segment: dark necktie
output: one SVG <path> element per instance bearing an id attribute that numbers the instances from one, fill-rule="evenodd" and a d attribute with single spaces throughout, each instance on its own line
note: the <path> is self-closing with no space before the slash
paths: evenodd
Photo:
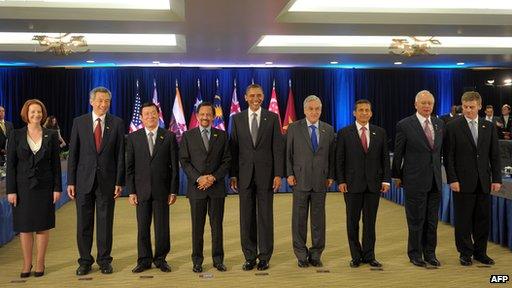
<path id="1" fill-rule="evenodd" d="M 148 135 L 148 140 L 150 156 L 154 155 L 153 154 L 154 148 L 154 142 L 153 137 L 154 133 L 153 132 L 149 132 Z"/>
<path id="2" fill-rule="evenodd" d="M 256 113 L 252 113 L 251 130 L 251 135 L 254 147 L 256 144 L 256 143 L 258 132 L 257 114 Z"/>
<path id="3" fill-rule="evenodd" d="M 317 126 L 313 125 L 308 126 L 311 128 L 311 141 L 312 147 L 314 152 L 316 152 L 318 148 L 318 140 L 316 132 L 316 127 Z"/>
<path id="4" fill-rule="evenodd" d="M 428 119 L 424 121 L 424 132 L 428 141 L 429 145 L 431 149 L 434 149 L 434 142 L 431 129 L 430 129 L 429 125 L 430 123 Z"/>
<path id="5" fill-rule="evenodd" d="M 368 143 L 366 133 L 366 127 L 362 126 L 360 130 L 361 130 L 361 142 L 364 152 L 367 153 L 368 151 Z"/>
<path id="6" fill-rule="evenodd" d="M 101 119 L 99 118 L 96 119 L 97 124 L 94 131 L 94 136 L 96 148 L 97 152 L 99 152 L 101 147 L 102 139 L 102 138 Z"/>
<path id="7" fill-rule="evenodd" d="M 205 147 L 206 151 L 208 151 L 209 147 L 208 131 L 207 129 L 203 129 L 202 133 L 202 137 L 203 143 Z"/>

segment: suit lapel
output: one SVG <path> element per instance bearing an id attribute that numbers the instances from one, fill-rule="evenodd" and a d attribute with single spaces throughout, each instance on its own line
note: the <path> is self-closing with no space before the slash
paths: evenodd
<path id="1" fill-rule="evenodd" d="M 164 139 L 164 134 L 163 129 L 159 127 L 157 130 L 156 137 L 154 142 L 153 153 L 151 156 L 151 159 L 153 159 L 157 153 L 158 150 L 160 146 L 161 146 Z M 148 152 L 149 150 L 149 142 L 148 144 Z"/>
<path id="2" fill-rule="evenodd" d="M 461 121 L 460 119 L 462 128 L 461 126 L 463 132 L 468 138 L 468 139 L 472 145 L 472 147 L 476 149 L 477 148 L 475 143 L 474 142 L 473 135 L 472 137 L 471 131 L 465 117 L 461 117 Z"/>
<path id="3" fill-rule="evenodd" d="M 327 148 L 325 147 L 329 145 L 328 144 L 326 133 L 326 124 L 319 120 L 319 130 L 318 128 L 319 134 L 319 150 L 323 148 Z"/>
<path id="4" fill-rule="evenodd" d="M 361 153 L 365 154 L 361 141 L 361 139 L 357 130 L 357 127 L 355 123 L 353 124 L 352 124 L 350 129 L 352 133 L 353 140 L 356 145 L 357 149 L 361 151 Z M 370 141 L 370 145 L 372 142 L 373 141 Z"/>
<path id="5" fill-rule="evenodd" d="M 43 128 L 42 133 L 41 147 L 36 153 L 34 156 L 34 166 L 44 157 L 46 150 L 47 149 L 51 147 L 49 147 L 50 143 L 50 137 L 47 129 Z"/>
<path id="6" fill-rule="evenodd" d="M 22 128 L 22 135 L 20 142 L 21 148 L 26 149 L 24 150 L 30 151 L 31 154 L 32 152 L 28 144 L 28 143 L 27 139 L 28 135 L 27 127 L 26 126 Z"/>
<path id="7" fill-rule="evenodd" d="M 148 158 L 150 159 L 152 158 L 150 154 L 149 148 L 149 144 L 146 132 L 147 131 L 143 128 L 142 128 L 133 133 L 138 133 L 137 136 L 137 141 L 145 153 Z"/>
<path id="8" fill-rule="evenodd" d="M 413 130 L 417 131 L 417 132 L 423 141 L 423 142 L 428 149 L 431 150 L 431 148 L 421 123 L 420 122 L 417 116 L 415 114 L 411 116 L 411 125 L 412 125 L 414 129 Z"/>
<path id="9" fill-rule="evenodd" d="M 106 145 L 109 139 L 111 132 L 111 118 L 110 114 L 107 113 L 105 119 L 105 123 L 102 140 L 99 153 L 101 153 Z"/>
<path id="10" fill-rule="evenodd" d="M 240 125 L 240 129 L 237 130 L 242 132 L 240 133 L 245 133 L 247 138 L 251 139 L 251 144 L 252 142 L 252 137 L 250 132 L 250 128 L 248 122 L 249 109 L 240 112 L 241 123 L 239 123 Z M 253 142 L 253 144 L 253 149 L 255 146 Z M 240 134 L 239 138 L 241 136 Z"/>
<path id="11" fill-rule="evenodd" d="M 374 127 L 372 125 L 368 124 L 369 130 L 369 138 L 368 153 L 370 153 L 370 152 L 375 145 L 376 143 L 377 134 Z M 362 148 L 362 143 L 361 146 Z"/>
<path id="12" fill-rule="evenodd" d="M 90 144 L 93 149 L 93 151 L 97 151 L 94 138 L 94 124 L 92 118 L 92 113 L 89 113 L 87 118 L 86 119 L 87 132 L 86 135 L 88 135 Z"/>
<path id="13" fill-rule="evenodd" d="M 201 145 L 202 151 L 206 154 L 209 152 L 207 151 L 203 141 L 202 138 L 201 131 L 200 127 L 197 127 L 195 132 L 194 133 L 195 136 Z"/>
<path id="14" fill-rule="evenodd" d="M 304 137 L 305 141 L 308 145 L 309 149 L 310 147 L 311 152 L 314 152 L 312 147 L 311 138 L 309 134 L 308 126 L 307 128 L 307 123 L 305 119 L 303 119 L 302 121 L 301 119 L 300 127 L 301 127 L 300 129 Z"/>
<path id="15" fill-rule="evenodd" d="M 482 146 L 482 141 L 487 138 L 485 136 L 484 138 L 484 133 L 487 133 L 488 127 L 485 123 L 485 121 L 481 118 L 479 118 L 478 130 L 477 149 Z"/>
<path id="16" fill-rule="evenodd" d="M 218 133 L 217 129 L 216 129 L 212 127 L 211 130 L 209 142 L 209 147 L 208 154 L 210 154 L 213 149 L 214 146 L 218 138 L 219 133 Z"/>
<path id="17" fill-rule="evenodd" d="M 267 112 L 268 111 L 261 109 L 260 121 L 258 131 L 257 139 L 255 147 L 257 147 L 262 137 L 264 129 L 268 126 L 268 120 L 269 118 Z"/>

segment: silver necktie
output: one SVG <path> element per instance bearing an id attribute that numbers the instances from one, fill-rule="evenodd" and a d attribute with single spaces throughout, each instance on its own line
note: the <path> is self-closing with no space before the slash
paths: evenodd
<path id="1" fill-rule="evenodd" d="M 256 143 L 258 132 L 257 114 L 256 113 L 252 113 L 251 130 L 251 135 L 253 143 L 254 146 Z"/>
<path id="2" fill-rule="evenodd" d="M 477 128 L 476 121 L 472 120 L 470 122 L 470 126 L 471 134 L 472 134 L 475 145 L 477 145 L 478 141 L 478 132 Z"/>
<path id="3" fill-rule="evenodd" d="M 154 155 L 153 154 L 154 146 L 153 136 L 154 134 L 153 132 L 149 132 L 148 135 L 148 140 L 150 156 Z"/>
<path id="4" fill-rule="evenodd" d="M 204 145 L 206 149 L 207 152 L 209 148 L 208 129 L 207 131 L 207 129 L 203 129 L 202 134 L 202 138 Z"/>

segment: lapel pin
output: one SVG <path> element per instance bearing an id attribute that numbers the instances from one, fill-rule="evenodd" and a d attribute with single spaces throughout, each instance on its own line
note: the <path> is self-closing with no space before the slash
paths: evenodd
<path id="1" fill-rule="evenodd" d="M 482 128 L 486 128 L 486 126 L 484 125 L 482 125 Z"/>
<path id="2" fill-rule="evenodd" d="M 159 136 L 161 137 L 159 138 L 163 140 L 165 138 L 163 136 Z"/>
<path id="3" fill-rule="evenodd" d="M 265 122 L 267 119 L 268 118 L 264 118 Z"/>
<path id="4" fill-rule="evenodd" d="M 214 138 L 215 137 L 219 136 L 217 134 L 213 134 Z"/>
<path id="5" fill-rule="evenodd" d="M 109 129 L 111 128 L 108 126 L 106 126 L 107 131 Z"/>
<path id="6" fill-rule="evenodd" d="M 46 134 L 43 136 L 46 138 L 49 136 Z"/>
<path id="7" fill-rule="evenodd" d="M 372 135 L 376 135 L 376 133 L 374 132 L 372 132 Z"/>
<path id="8" fill-rule="evenodd" d="M 325 129 L 320 130 L 325 133 Z"/>

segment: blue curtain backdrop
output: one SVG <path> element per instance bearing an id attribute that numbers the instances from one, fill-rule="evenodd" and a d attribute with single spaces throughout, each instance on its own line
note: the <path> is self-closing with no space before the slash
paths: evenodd
<path id="1" fill-rule="evenodd" d="M 244 99 L 245 87 L 253 81 L 264 87 L 265 99 L 262 107 L 268 107 L 273 81 L 275 80 L 280 112 L 284 116 L 288 94 L 288 81 L 292 80 L 292 86 L 298 118 L 303 118 L 302 102 L 310 93 L 319 96 L 323 102 L 322 120 L 332 124 L 337 130 L 353 122 L 352 110 L 355 100 L 365 98 L 373 103 L 373 123 L 386 128 L 392 145 L 397 121 L 414 112 L 414 97 L 417 92 L 424 89 L 430 90 L 436 97 L 436 114 L 447 114 L 452 104 L 458 104 L 461 94 L 466 90 L 472 88 L 480 92 L 484 99 L 484 104 L 495 104 L 497 114 L 502 103 L 512 103 L 511 86 L 501 87 L 485 86 L 486 79 L 496 79 L 496 84 L 510 74 L 510 70 L 477 71 L 462 69 L 373 69 L 295 68 L 227 68 L 221 69 L 142 67 L 68 69 L 64 68 L 9 68 L 0 68 L 0 104 L 6 107 L 6 118 L 14 122 L 16 128 L 22 125 L 19 112 L 24 101 L 31 98 L 41 99 L 47 106 L 49 114 L 56 115 L 59 120 L 63 136 L 68 139 L 73 118 L 90 110 L 88 92 L 93 88 L 100 85 L 109 88 L 114 94 L 110 112 L 123 118 L 127 129 L 131 118 L 136 90 L 135 80 L 139 80 L 141 98 L 143 102 L 151 100 L 153 93 L 153 79 L 156 80 L 159 99 L 167 127 L 170 118 L 175 95 L 175 80 L 179 83 L 186 119 L 189 119 L 197 91 L 197 82 L 199 78 L 201 93 L 204 100 L 212 101 L 216 90 L 216 78 L 218 80 L 226 126 L 229 120 L 229 108 L 235 80 L 242 110 L 248 106 Z"/>

